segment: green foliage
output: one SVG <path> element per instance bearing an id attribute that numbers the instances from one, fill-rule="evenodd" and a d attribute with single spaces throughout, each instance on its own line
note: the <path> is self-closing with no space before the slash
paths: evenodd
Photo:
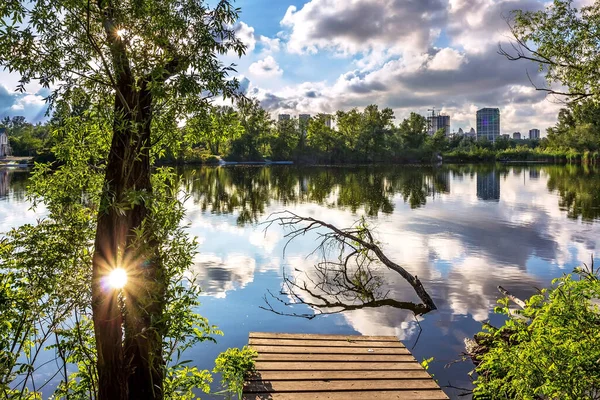
<path id="1" fill-rule="evenodd" d="M 255 363 L 254 359 L 257 355 L 256 351 L 245 345 L 242 349 L 234 348 L 230 348 L 219 355 L 215 361 L 214 373 L 221 373 L 222 378 L 221 383 L 225 393 L 237 394 L 238 398 L 242 400 L 242 394 L 245 380 L 249 373 L 253 371 Z"/>
<path id="2" fill-rule="evenodd" d="M 578 279 L 573 275 L 566 275 L 553 281 L 552 288 L 543 290 L 526 301 L 526 308 L 516 311 L 509 309 L 509 299 L 502 299 L 495 311 L 508 317 L 503 326 L 496 328 L 486 325 L 483 332 L 475 336 L 478 343 L 485 342 L 488 347 L 476 369 L 478 377 L 475 382 L 474 399 L 512 398 L 529 399 L 543 398 L 550 399 L 594 399 L 600 389 L 600 309 L 597 304 L 600 294 L 600 283 L 597 270 L 593 272 L 577 269 Z"/>
<path id="3" fill-rule="evenodd" d="M 46 151 L 52 144 L 49 133 L 50 130 L 48 124 L 33 124 L 26 122 L 25 118 L 21 116 L 16 116 L 11 119 L 7 117 L 0 121 L 0 128 L 5 128 L 8 136 L 13 156 L 35 156 Z"/>
<path id="4" fill-rule="evenodd" d="M 598 48 L 597 34 L 600 28 L 600 5 L 596 2 L 579 10 L 573 7 L 573 0 L 555 0 L 543 10 L 537 11 L 526 11 L 518 10 L 513 12 L 512 33 L 517 42 L 515 46 L 516 54 L 511 54 L 510 58 L 521 58 L 532 59 L 538 63 L 540 72 L 544 73 L 549 86 L 563 86 L 567 88 L 567 93 L 576 98 L 591 97 L 598 101 L 600 94 L 600 56 Z"/>
<path id="5" fill-rule="evenodd" d="M 55 398 L 86 399 L 95 398 L 98 388 L 94 334 L 91 318 L 91 261 L 96 220 L 103 180 L 103 158 L 108 150 L 108 142 L 103 119 L 94 118 L 92 112 L 65 120 L 51 135 L 61 140 L 54 150 L 58 161 L 56 166 L 37 164 L 29 181 L 28 195 L 35 204 L 42 201 L 50 215 L 35 225 L 26 225 L 8 232 L 0 241 L 0 351 L 0 397 L 10 399 L 39 398 L 40 394 L 27 388 L 42 386 L 35 373 L 41 367 L 40 356 L 43 352 L 55 352 L 57 357 L 59 384 L 54 394 Z M 155 326 L 162 331 L 164 359 L 167 365 L 164 381 L 165 399 L 180 400 L 195 399 L 193 389 L 199 388 L 207 392 L 210 372 L 198 370 L 183 359 L 185 350 L 202 342 L 215 340 L 213 336 L 223 334 L 196 312 L 200 288 L 189 276 L 188 269 L 198 246 L 180 223 L 184 213 L 183 202 L 186 197 L 179 191 L 183 185 L 172 169 L 159 167 L 153 176 L 153 194 L 141 197 L 148 203 L 149 215 L 141 229 L 152 229 L 160 239 L 156 255 L 162 267 L 163 278 L 167 283 L 164 311 Z"/>

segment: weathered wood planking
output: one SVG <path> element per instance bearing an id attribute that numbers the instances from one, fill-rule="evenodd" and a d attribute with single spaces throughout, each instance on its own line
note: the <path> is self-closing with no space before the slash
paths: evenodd
<path id="1" fill-rule="evenodd" d="M 360 400 L 397 399 L 444 400 L 448 398 L 431 377 L 397 338 L 391 336 L 326 335 L 251 332 L 248 344 L 258 352 L 256 363 L 256 372 L 247 379 L 244 391 L 244 399 L 296 400 L 300 399 L 329 400 L 354 399 Z"/>

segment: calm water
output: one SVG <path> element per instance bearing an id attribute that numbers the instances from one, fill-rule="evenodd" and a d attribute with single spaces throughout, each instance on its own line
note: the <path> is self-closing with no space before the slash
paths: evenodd
<path id="1" fill-rule="evenodd" d="M 200 279 L 204 293 L 200 312 L 226 333 L 216 344 L 203 344 L 189 354 L 199 367 L 212 369 L 215 357 L 227 347 L 245 345 L 250 331 L 394 335 L 404 342 L 418 360 L 435 357 L 430 370 L 442 384 L 469 388 L 470 363 L 453 363 L 464 349 L 463 340 L 480 329 L 482 321 L 501 322 L 491 311 L 499 295 L 496 288 L 499 284 L 519 296 L 525 297 L 554 278 L 589 260 L 600 246 L 600 176 L 597 171 L 574 167 L 554 166 L 498 166 L 447 166 L 436 168 L 404 167 L 246 167 L 190 169 L 182 172 L 191 194 L 187 207 L 187 220 L 200 245 L 193 269 Z M 315 266 L 319 258 L 309 255 L 317 245 L 315 235 L 300 237 L 288 246 L 284 258 L 285 232 L 280 227 L 259 225 L 272 213 L 284 210 L 320 219 L 347 228 L 361 216 L 366 216 L 389 257 L 420 278 L 438 306 L 437 310 L 416 319 L 411 312 L 394 306 L 358 307 L 351 294 L 337 297 L 355 309 L 312 307 L 302 304 L 286 306 L 291 297 L 280 294 L 284 275 L 301 284 L 307 282 L 308 291 L 297 289 L 294 293 L 301 302 L 323 305 L 318 296 L 336 300 L 322 291 L 331 289 L 331 282 L 325 287 Z M 33 222 L 45 213 L 45 209 L 31 210 L 23 195 L 27 174 L 21 171 L 0 170 L 0 232 L 27 222 Z M 381 284 L 375 295 L 376 300 L 418 301 L 411 288 L 394 272 L 375 267 L 370 271 Z M 312 319 L 278 314 L 311 315 L 315 313 L 325 313 Z M 447 388 L 446 392 L 454 398 L 457 392 Z M 269 302 L 277 313 L 265 310 Z"/>

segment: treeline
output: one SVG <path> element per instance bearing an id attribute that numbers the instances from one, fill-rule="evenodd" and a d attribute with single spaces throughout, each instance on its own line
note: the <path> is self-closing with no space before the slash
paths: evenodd
<path id="1" fill-rule="evenodd" d="M 170 157 L 184 161 L 190 152 L 200 157 L 203 151 L 233 161 L 291 160 L 306 163 L 356 163 L 430 161 L 433 156 L 440 153 L 447 145 L 447 139 L 440 131 L 432 136 L 428 135 L 426 118 L 416 113 L 412 113 L 396 127 L 393 112 L 390 108 L 381 109 L 376 105 L 369 105 L 363 110 L 338 111 L 334 115 L 318 114 L 306 121 L 294 118 L 275 122 L 266 110 L 261 108 L 257 100 L 242 103 L 236 110 L 232 107 L 214 107 L 207 113 L 192 117 L 183 129 L 185 140 L 180 154 Z M 335 128 L 330 124 L 335 120 Z"/>
<path id="2" fill-rule="evenodd" d="M 291 160 L 306 164 L 436 162 L 442 159 L 449 162 L 514 161 L 534 160 L 552 162 L 572 162 L 597 163 L 599 159 L 600 135 L 600 108 L 590 102 L 573 103 L 560 112 L 558 124 L 548 130 L 548 137 L 534 140 L 515 140 L 505 137 L 498 138 L 494 143 L 465 136 L 447 137 L 442 129 L 429 136 L 426 117 L 414 112 L 397 124 L 392 109 L 369 105 L 362 110 L 338 111 L 334 115 L 318 114 L 306 121 L 295 118 L 275 122 L 266 110 L 262 109 L 257 101 L 253 100 L 243 104 L 236 109 L 232 107 L 214 107 L 210 111 L 191 118 L 183 129 L 186 140 L 179 155 L 170 155 L 171 160 L 187 161 L 217 160 L 212 155 L 233 161 Z"/>
<path id="3" fill-rule="evenodd" d="M 413 112 L 397 124 L 392 109 L 370 105 L 361 110 L 337 111 L 334 115 L 318 114 L 307 120 L 291 119 L 276 122 L 257 100 L 250 100 L 239 104 L 236 108 L 229 106 L 214 106 L 190 117 L 181 129 L 180 142 L 175 146 L 169 145 L 170 150 L 160 154 L 159 163 L 217 163 L 220 158 L 231 161 L 291 160 L 297 163 L 315 164 L 366 163 L 424 163 L 437 162 L 441 159 L 447 162 L 526 161 L 599 163 L 600 157 L 600 106 L 590 101 L 573 103 L 559 113 L 557 125 L 548 129 L 548 137 L 536 140 L 515 140 L 505 137 L 498 138 L 494 143 L 465 136 L 447 137 L 442 129 L 430 136 L 425 116 Z M 6 128 L 14 156 L 47 156 L 54 140 L 50 128 L 52 122 L 36 125 L 26 122 L 24 116 L 3 119 L 0 126 Z"/>
<path id="4" fill-rule="evenodd" d="M 6 129 L 12 151 L 12 155 L 17 156 L 36 156 L 44 152 L 44 149 L 50 147 L 50 128 L 49 124 L 33 124 L 26 121 L 25 117 L 21 116 L 15 116 L 11 118 L 7 116 L 0 121 L 0 128 Z"/>

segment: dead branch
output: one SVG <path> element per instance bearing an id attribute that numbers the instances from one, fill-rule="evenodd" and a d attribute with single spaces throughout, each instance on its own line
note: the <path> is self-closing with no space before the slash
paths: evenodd
<path id="1" fill-rule="evenodd" d="M 315 232 L 319 238 L 319 244 L 313 253 L 318 251 L 322 253 L 323 263 L 318 264 L 317 272 L 324 278 L 323 282 L 333 283 L 347 290 L 351 288 L 350 293 L 366 295 L 379 287 L 366 267 L 373 261 L 377 260 L 390 269 L 401 275 L 413 288 L 423 303 L 416 308 L 420 310 L 436 310 L 436 306 L 419 279 L 391 260 L 384 254 L 368 228 L 362 224 L 344 229 L 340 229 L 328 223 L 309 217 L 303 217 L 289 211 L 284 211 L 272 214 L 266 222 L 265 232 L 272 224 L 276 223 L 289 231 L 284 237 L 288 239 L 284 249 L 284 253 L 291 241 L 310 232 Z M 328 261 L 328 251 L 335 248 L 339 251 L 338 262 Z M 356 270 L 352 276 L 347 275 L 349 270 L 348 266 L 351 261 L 356 263 Z M 299 286 L 288 280 L 293 285 L 290 287 L 307 291 L 306 285 Z M 363 300 L 363 306 L 370 302 L 374 305 L 375 298 Z M 323 289 L 324 284 L 318 288 Z"/>
<path id="2" fill-rule="evenodd" d="M 526 305 L 526 303 L 522 300 L 513 295 L 501 286 L 496 287 L 498 288 L 498 289 L 501 293 L 523 309 L 525 309 Z"/>

